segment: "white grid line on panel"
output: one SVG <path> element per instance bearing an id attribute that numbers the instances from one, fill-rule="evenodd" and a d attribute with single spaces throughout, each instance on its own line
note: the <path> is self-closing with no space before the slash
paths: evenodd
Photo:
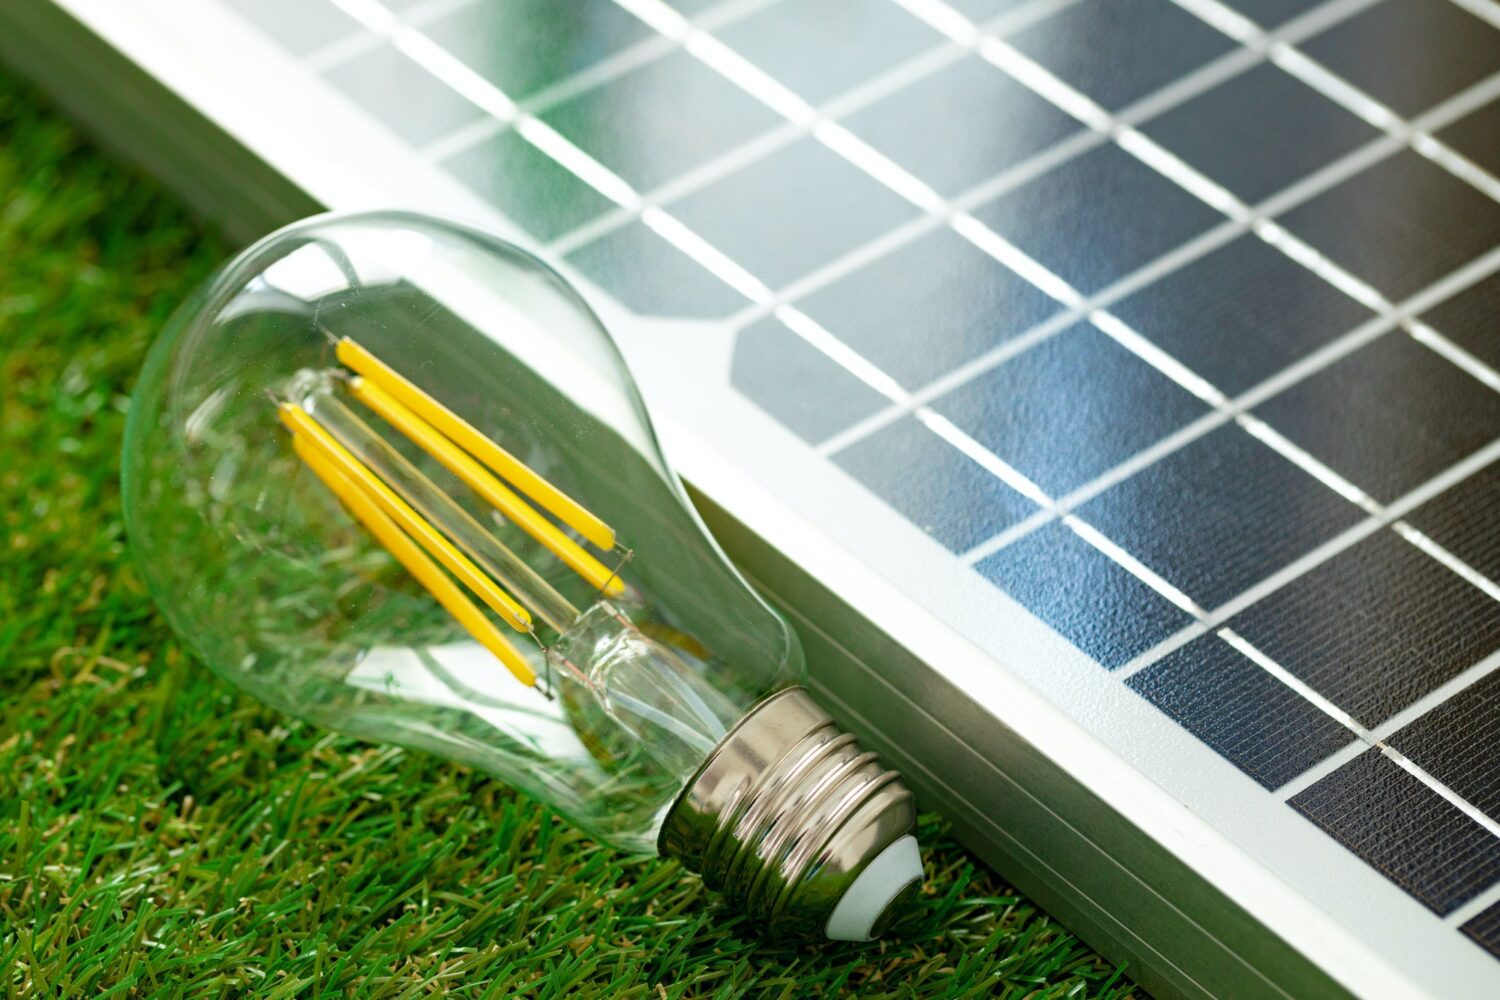
<path id="1" fill-rule="evenodd" d="M 1500 391 L 1500 376 L 1490 367 L 1425 323 L 1414 320 L 1408 324 L 1411 335 L 1419 341 L 1494 390 Z"/>
<path id="2" fill-rule="evenodd" d="M 1082 319 L 1089 310 L 1103 306 L 1212 251 L 1248 229 L 1337 288 L 1376 311 L 1390 314 L 1391 305 L 1371 287 L 1326 260 L 1322 255 L 1263 216 L 1284 211 L 1319 194 L 1402 148 L 1394 139 L 1382 137 L 1303 178 L 1250 210 L 1255 223 L 1249 226 L 1231 221 L 1212 229 L 1098 293 L 1082 308 L 1054 317 L 916 390 L 913 397 L 924 402 L 950 390 Z M 1474 105 L 1476 96 L 1488 100 L 1500 94 L 1500 73 L 1431 109 L 1421 120 L 1440 124 L 1460 116 Z M 902 416 L 899 409 L 876 413 L 824 443 L 819 450 L 828 455 Z M 1288 377 L 1301 363 L 1267 381 L 1279 390 L 1297 379 Z M 753 307 L 733 322 L 747 322 L 764 315 L 764 307 Z"/>
<path id="3" fill-rule="evenodd" d="M 1445 924 L 1456 928 L 1462 926 L 1500 901 L 1500 882 L 1498 882 L 1455 909 L 1442 919 Z"/>
<path id="4" fill-rule="evenodd" d="M 1009 487 L 1059 518 L 1075 534 L 1170 601 L 1190 614 L 1201 617 L 1204 613 L 1191 599 L 1095 528 L 1076 516 L 1058 511 L 1054 500 L 1038 485 L 945 417 L 927 407 L 914 404 L 899 383 L 836 338 L 810 317 L 791 306 L 780 306 L 775 313 L 776 317 L 805 341 L 837 362 L 871 388 L 904 407 L 935 434 Z"/>
<path id="5" fill-rule="evenodd" d="M 1154 462 L 1231 420 L 1316 479 L 1373 515 L 1381 515 L 1385 510 L 1358 487 L 1246 411 L 1293 383 L 1279 374 L 1232 400 L 1189 368 L 1145 342 L 1141 335 L 1110 313 L 1098 309 L 1088 316 L 1094 325 L 1173 380 L 1215 408 L 1217 419 L 1201 418 L 1060 499 L 1054 505 L 1058 512 L 1067 512 L 1149 464 L 1140 457 L 1152 452 Z M 1439 287 L 1450 295 L 1500 269 L 1500 249 L 1496 249 L 1416 294 L 1399 306 L 1387 304 L 1386 315 L 1374 318 L 1295 366 L 1300 381 L 1399 325 L 1408 324 L 1411 312 L 1430 307 L 1436 300 L 1432 292 Z M 1011 526 L 962 555 L 971 565 L 1043 526 L 1051 518 L 1043 514 Z M 1500 384 L 1500 376 L 1471 358 L 1487 384 Z M 1451 280 L 1457 275 L 1467 280 L 1460 282 Z M 1266 385 L 1276 383 L 1268 392 Z"/>
<path id="6" fill-rule="evenodd" d="M 1171 0 L 1178 6 L 1247 47 L 1265 51 L 1269 61 L 1371 124 L 1412 147 L 1415 151 L 1495 200 L 1500 201 L 1500 184 L 1424 130 L 1405 121 L 1394 111 L 1283 40 L 1272 38 L 1260 28 L 1215 0 Z M 1458 4 L 1493 22 L 1499 14 L 1482 0 Z"/>
<path id="7" fill-rule="evenodd" d="M 1392 527 L 1400 536 L 1473 586 L 1482 591 L 1493 600 L 1500 601 L 1500 585 L 1488 579 L 1426 535 L 1404 521 L 1395 521 Z"/>
<path id="8" fill-rule="evenodd" d="M 1273 223 L 1257 218 L 1249 227 L 1261 237 L 1316 274 L 1376 311 L 1378 316 L 1327 347 L 1246 392 L 1238 400 L 1228 401 L 1219 390 L 1159 349 L 1108 311 L 1094 308 L 1086 314 L 1091 323 L 1188 390 L 1238 421 L 1264 442 L 1345 497 L 1370 511 L 1373 502 L 1360 490 L 1259 421 L 1244 416 L 1244 411 L 1400 324 L 1409 328 L 1412 314 L 1455 292 L 1454 277 L 1464 278 L 1460 288 L 1500 267 L 1500 258 L 1494 250 L 1417 293 L 1398 306 L 1324 259 L 1320 254 Z M 1462 367 L 1488 385 L 1500 385 L 1500 376 L 1432 331 L 1415 338 L 1430 347 L 1452 347 L 1437 352 L 1453 361 L 1462 353 Z M 991 539 L 965 555 L 971 562 L 988 555 L 1046 523 L 1027 521 L 1027 531 L 1014 526 L 1001 533 L 1003 540 Z M 867 433 L 901 416 L 900 411 L 875 414 L 858 425 Z M 1101 491 L 1088 485 L 1058 503 L 1064 510 Z M 1463 101 L 1446 102 L 1428 114 L 1435 119 L 1468 105 L 1466 90 Z M 1499 74 L 1471 88 L 1500 92 Z M 846 431 L 835 440 L 840 447 L 859 439 Z M 1046 322 L 1053 333 L 1070 325 L 1055 318 Z M 912 397 L 924 404 L 936 396 L 920 389 Z M 1303 187 L 1303 195 L 1310 198 L 1321 188 Z M 1364 160 L 1359 150 L 1344 159 Z M 1027 347 L 1042 338 L 1028 338 Z M 1336 183 L 1330 175 L 1326 187 Z M 1444 295 L 1433 294 L 1441 286 Z M 1196 434 L 1181 441 L 1187 444 Z"/>
<path id="9" fill-rule="evenodd" d="M 1222 627 L 1217 634 L 1221 639 L 1279 682 L 1353 733 L 1365 746 L 1358 750 L 1373 748 L 1384 754 L 1431 790 L 1483 828 L 1492 836 L 1500 838 L 1500 826 L 1444 783 L 1394 749 L 1377 741 L 1371 731 L 1342 709 L 1231 629 Z M 1358 756 L 1346 747 L 1331 756 Z M 1294 786 L 1290 783 L 1276 792 L 1280 796 L 1283 790 Z"/>
<path id="10" fill-rule="evenodd" d="M 808 108 L 799 100 L 790 100 L 781 85 L 759 71 L 716 39 L 712 39 L 694 52 L 708 65 L 800 126 L 820 120 L 806 118 Z M 931 214 L 941 215 L 944 210 L 951 211 L 955 206 L 933 201 L 925 184 L 857 139 L 833 150 L 858 167 Z M 1013 31 L 1027 23 L 1014 11 L 995 19 L 983 28 L 970 24 L 967 32 L 959 33 L 959 40 L 975 47 L 990 39 L 998 42 L 997 30 Z M 664 12 L 660 0 L 616 0 L 623 6 L 652 24 L 671 22 L 681 16 L 667 8 Z M 1177 99 L 1183 100 L 1231 75 L 1219 68 L 1220 60 L 1163 89 L 1178 87 L 1191 77 L 1202 75 L 1200 86 L 1182 89 Z M 566 252 L 580 244 L 579 236 L 565 234 L 549 248 L 553 252 Z M 596 238 L 609 228 L 627 221 L 617 215 L 610 227 L 602 228 L 593 223 L 585 224 L 588 238 Z M 1235 61 L 1240 72 L 1258 60 L 1241 57 Z M 1157 113 L 1161 108 L 1150 104 L 1154 95 L 1148 95 L 1140 104 L 1149 107 L 1150 113 Z M 736 317 L 737 325 L 747 324 L 753 319 Z M 817 128 L 812 128 L 816 137 L 828 144 L 826 135 L 817 135 Z M 969 24 L 966 19 L 954 12 L 952 16 Z M 790 296 L 782 295 L 777 302 L 788 300 Z M 923 20 L 930 20 L 931 15 L 928 11 Z M 838 113 L 846 113 L 850 109 L 842 108 Z M 815 114 L 826 114 L 811 108 Z M 991 191 L 989 198 L 999 193 Z M 1056 81 L 1059 87 L 1067 86 Z"/>
<path id="11" fill-rule="evenodd" d="M 1215 626 L 1211 622 L 1194 621 L 1110 672 L 1112 677 L 1122 682 L 1190 642 L 1212 631 Z"/>
<path id="12" fill-rule="evenodd" d="M 1397 733 L 1429 712 L 1495 672 L 1500 665 L 1500 650 L 1488 656 L 1383 722 L 1372 730 L 1372 734 L 1378 742 L 1385 743 Z"/>
<path id="13" fill-rule="evenodd" d="M 1496 3 L 1495 0 L 1452 0 L 1452 2 L 1494 26 L 1500 29 L 1500 3 Z"/>
<path id="14" fill-rule="evenodd" d="M 1500 459 L 1500 440 L 1495 440 L 1384 507 L 1382 512 L 1368 517 L 1210 611 L 1206 625 L 1216 628 L 1250 606 L 1398 520 L 1429 500 Z M 1204 623 L 1195 623 L 1184 628 L 1114 671 L 1115 676 L 1125 678 L 1150 666 L 1169 653 L 1204 632 Z"/>
<path id="15" fill-rule="evenodd" d="M 817 105 L 808 105 L 810 116 L 799 108 L 782 123 L 642 194 L 645 205 L 663 205 L 694 192 L 810 134 L 821 123 L 834 124 L 834 120 L 855 113 L 968 56 L 966 47 L 945 41 Z M 634 221 L 635 212 L 618 209 L 599 216 L 550 241 L 547 251 L 561 257 Z M 1033 0 L 985 22 L 985 30 L 1000 33 L 1012 32 L 1083 0 Z M 728 49 L 715 39 L 712 44 L 700 46 L 698 53 L 705 62 Z M 1052 149 L 1036 154 L 1034 159 L 1045 160 Z M 790 300 L 792 296 L 780 295 L 777 302 Z M 736 67 L 745 61 L 734 55 Z M 1066 145 L 1070 140 L 1062 140 L 1056 146 Z M 776 103 L 765 102 L 778 111 Z"/>
<path id="16" fill-rule="evenodd" d="M 1213 183 L 1133 129 L 1127 129 L 1116 140 L 1138 158 L 1239 222 L 1253 219 L 1249 228 L 1259 237 L 1340 290 L 1378 312 L 1391 316 L 1394 307 L 1379 293 L 1264 216 L 1272 205 L 1278 213 L 1336 183 L 1309 184 L 1310 177 L 1296 183 L 1296 199 L 1286 197 L 1290 190 L 1273 195 L 1259 209 L 1247 209 Z M 1500 93 L 1500 73 L 1431 109 L 1419 121 L 1444 124 Z M 1020 337 L 1021 344 L 1004 343 L 979 360 L 963 366 L 965 376 L 973 377 L 1071 324 L 1053 319 L 1046 321 L 1047 332 L 1038 336 L 1029 331 Z M 878 413 L 841 433 L 819 449 L 827 454 L 900 417 L 900 411 Z M 1321 173 L 1348 163 L 1360 163 L 1360 169 L 1400 148 L 1387 139 L 1379 139 L 1326 167 Z M 965 234 L 983 248 L 1005 247 L 1008 254 L 1001 261 L 1014 265 L 1009 244 L 975 239 L 982 227 L 970 227 Z M 1063 302 L 1070 301 L 1049 274 L 1037 285 Z M 950 373 L 934 383 L 945 392 L 966 380 Z M 936 396 L 920 389 L 914 396 L 923 402 Z M 1453 361 L 1459 357 L 1454 351 L 1438 351 Z M 1127 340 L 1138 347 L 1147 342 L 1135 337 Z M 1082 318 L 1079 307 L 1067 320 Z M 1435 347 L 1437 339 L 1429 337 L 1423 342 Z"/>
<path id="17" fill-rule="evenodd" d="M 635 70 L 666 57 L 677 50 L 676 43 L 659 35 L 652 36 L 540 90 L 517 102 L 518 108 L 529 113 L 538 115 L 578 95 L 606 84 Z M 430 162 L 440 162 L 460 154 L 505 131 L 510 125 L 508 121 L 494 118 L 481 118 L 427 144 L 419 152 Z"/>
<path id="18" fill-rule="evenodd" d="M 1210 611 L 1206 621 L 1186 626 L 1151 649 L 1144 652 L 1113 672 L 1123 680 L 1153 665 L 1172 651 L 1206 631 L 1210 631 L 1223 625 L 1243 610 L 1309 572 L 1338 554 L 1374 534 L 1387 524 L 1379 517 L 1369 517 L 1355 524 Z"/>
<path id="19" fill-rule="evenodd" d="M 1387 318 L 1403 318 L 1400 310 L 1378 293 L 1269 220 L 1256 219 L 1249 208 L 1135 131 L 1111 129 L 1124 149 L 1235 220 L 1250 223 L 1252 230 L 1274 247 Z M 1221 392 L 1106 311 L 1094 310 L 1088 316 L 1093 324 L 1192 393 L 1221 410 L 1232 404 Z M 1051 296 L 1077 309 L 1085 297 L 968 215 L 960 215 L 952 223 L 957 231 Z M 1246 430 L 1293 463 L 1369 513 L 1382 515 L 1382 508 L 1364 492 L 1260 420 L 1244 413 L 1234 417 Z M 1179 607 L 1205 622 L 1210 616 L 1190 598 L 1109 539 L 1071 515 L 1063 515 L 1064 523 L 1106 556 Z M 1071 113 L 1080 102 L 1070 99 L 1053 102 Z M 1091 110 L 1084 109 L 1085 120 L 1098 120 Z M 974 458 L 972 446 L 959 449 Z M 1015 475 L 1004 475 L 1001 480 L 1012 483 Z M 1036 498 L 1032 490 L 1022 489 L 1023 494 Z M 1045 506 L 1057 509 L 1049 498 Z M 953 434 L 942 434 L 952 442 Z"/>
<path id="20" fill-rule="evenodd" d="M 1226 220 L 1102 289 L 1074 307 L 1054 315 L 912 391 L 912 397 L 921 404 L 936 399 L 1115 302 L 1192 263 L 1250 231 L 1248 223 Z M 1254 214 L 1267 215 L 1273 202 L 1279 212 L 1316 196 L 1401 148 L 1386 136 L 1340 158 L 1255 206 Z M 825 456 L 857 441 L 905 415 L 899 406 L 877 412 L 840 432 L 816 447 Z M 1263 399 L 1365 342 L 1361 340 L 1324 359 L 1326 347 L 1272 377 L 1251 391 Z M 855 262 L 846 267 L 843 260 L 835 262 L 838 271 L 812 287 L 820 287 L 868 262 L 870 256 L 860 247 Z M 768 307 L 753 307 L 730 322 L 738 326 L 762 317 Z M 791 285 L 776 298 L 802 296 L 807 289 Z M 1089 149 L 1103 142 L 1098 133 L 1085 132 L 1074 138 L 1090 138 Z M 934 228 L 926 218 L 902 228 L 920 225 L 923 233 Z M 1343 345 L 1359 328 L 1334 343 Z M 1390 326 L 1386 322 L 1377 332 L 1384 333 Z M 878 253 L 889 252 L 883 245 Z"/>
<path id="21" fill-rule="evenodd" d="M 1380 749 L 1383 754 L 1431 789 L 1485 830 L 1493 837 L 1500 838 L 1500 823 L 1498 823 L 1435 777 L 1395 749 L 1388 746 L 1381 746 Z"/>
<path id="22" fill-rule="evenodd" d="M 1123 149 L 1234 220 L 1244 219 L 1248 210 L 1229 193 L 1132 129 L 1117 129 L 1102 109 L 1009 47 L 999 43 L 982 46 L 987 57 L 1042 96 L 1097 130 L 1109 130 Z M 1271 59 L 1298 78 L 1404 142 L 1487 195 L 1500 201 L 1500 186 L 1428 134 L 1413 128 L 1387 109 L 1283 43 L 1270 46 Z M 1385 317 L 1399 317 L 1395 306 L 1272 222 L 1257 219 L 1251 226 L 1266 241 Z M 1228 403 L 1222 393 L 1109 314 L 1097 310 L 1089 316 L 1094 325 L 1194 394 L 1220 409 Z M 1243 414 L 1236 418 L 1246 430 L 1331 488 L 1379 518 L 1386 511 L 1369 496 L 1258 419 Z M 1358 721 L 1226 627 L 1217 635 L 1267 672 L 1371 746 L 1378 741 Z M 1492 598 L 1500 601 L 1500 588 L 1408 525 L 1397 520 L 1391 527 L 1404 539 Z M 1265 35 L 1248 21 L 1212 0 L 1177 0 L 1182 6 L 1247 44 L 1264 43 Z M 1388 746 L 1380 746 L 1382 752 L 1494 836 L 1500 836 L 1500 826 L 1416 764 Z M 1414 337 L 1494 388 L 1500 376 L 1429 329 L 1411 329 L 1409 319 L 1401 318 Z M 1132 556 L 1095 545 L 1161 593 L 1166 581 L 1146 579 Z M 945 11 L 944 23 L 953 23 L 952 10 L 938 0 L 895 0 L 904 7 Z M 1194 610 L 1183 594 L 1178 605 Z M 1209 617 L 1202 610 L 1194 612 L 1201 622 Z"/>
<path id="23" fill-rule="evenodd" d="M 457 92 L 496 118 L 512 125 L 519 136 L 606 197 L 622 205 L 641 210 L 642 222 L 726 283 L 754 301 L 765 300 L 771 293 L 759 280 L 680 221 L 660 208 L 645 209 L 632 186 L 539 118 L 523 110 L 497 86 L 470 69 L 415 28 L 404 24 L 376 0 L 331 0 L 372 31 L 385 35 L 390 43 Z"/>
<path id="24" fill-rule="evenodd" d="M 332 41 L 303 57 L 300 63 L 312 73 L 321 73 L 375 49 L 384 41 L 384 34 L 365 29 Z M 423 25 L 474 4 L 478 0 L 429 0 L 406 11 L 402 17 L 408 24 Z M 328 1 L 337 7 L 336 0 Z"/>
<path id="25" fill-rule="evenodd" d="M 1110 481 L 1102 486 L 1097 480 L 1059 501 L 1038 501 L 1045 509 L 963 555 L 971 565 L 1059 517 L 1097 549 L 1180 608 L 1199 620 L 1114 672 L 1123 679 L 1138 672 L 1209 627 L 1217 624 L 1391 522 L 1437 492 L 1426 483 L 1388 509 L 1259 419 L 1244 412 L 1245 403 L 1229 400 L 1209 383 L 1173 359 L 1158 365 L 1163 372 L 1215 406 L 1217 419 L 1202 418 L 1177 433 L 1176 447 L 1147 449 L 1169 453 L 1231 419 L 1288 460 L 1370 514 L 1372 518 L 1348 530 L 1211 612 L 1198 607 L 1190 598 L 1138 560 L 1085 525 L 1083 531 L 1069 521 L 1067 511 L 1148 463 L 1134 457 L 1126 462 L 1130 472 L 1112 470 L 1101 478 Z M 1414 307 L 1428 308 L 1434 300 L 1433 288 L 1440 287 L 1450 295 L 1500 268 L 1500 250 L 1495 250 L 1418 293 L 1401 306 L 1388 306 L 1388 313 L 1346 336 L 1338 351 L 1324 350 L 1321 368 L 1402 322 Z M 1097 312 L 1090 317 L 1097 327 L 1129 347 L 1137 334 L 1110 314 Z M 1454 466 L 1472 472 L 1500 455 L 1499 441 Z M 967 440 L 959 450 L 974 459 L 973 441 L 949 423 L 950 432 L 941 435 L 952 444 L 960 434 Z M 1438 560 L 1473 583 L 1482 578 L 1450 557 Z M 1500 588 L 1486 580 L 1481 589 L 1500 600 Z M 1447 473 L 1433 479 L 1449 486 L 1458 479 Z M 1143 356 L 1149 363 L 1158 360 L 1150 351 Z M 1430 547 L 1417 546 L 1430 556 L 1437 557 Z M 999 477 L 1014 488 L 1011 475 Z M 1255 388 L 1245 395 L 1262 398 Z M 1035 501 L 1036 497 L 1029 490 L 1019 490 Z"/>
<path id="26" fill-rule="evenodd" d="M 607 84 L 635 70 L 667 57 L 680 48 L 678 41 L 658 33 L 645 38 L 539 89 L 516 103 L 520 111 L 538 115 L 579 95 Z M 511 123 L 506 119 L 489 117 L 466 125 L 427 144 L 419 152 L 429 160 L 435 162 L 454 156 L 504 131 Z M 726 0 L 690 18 L 691 22 L 704 30 L 716 30 L 752 15 L 765 8 L 788 0 Z M 479 0 L 433 0 L 400 16 L 404 23 L 415 28 L 425 27 L 443 15 L 474 4 Z M 334 51 L 317 53 L 308 61 L 311 69 L 326 70 L 367 49 L 379 44 L 383 36 L 378 34 L 362 35 L 351 41 L 362 41 L 363 45 L 349 52 Z M 341 43 L 334 43 L 329 49 L 338 49 Z M 337 5 L 341 0 L 328 0 Z"/>
<path id="27" fill-rule="evenodd" d="M 807 127 L 827 147 L 930 214 L 947 217 L 955 231 L 1057 300 L 1077 309 L 1087 301 L 1083 295 L 966 212 L 952 212 L 951 207 L 927 185 L 837 125 L 818 118 L 813 108 L 719 41 L 689 26 L 683 17 L 657 0 L 617 0 L 620 4 L 667 35 L 681 38 L 685 48 L 730 80 L 800 126 Z M 783 304 L 774 311 L 787 326 L 869 386 L 899 404 L 912 409 L 909 395 L 896 382 L 799 311 Z M 671 229 L 652 227 L 754 301 L 767 301 L 769 290 L 660 209 L 655 209 L 659 225 L 671 224 Z M 1203 620 L 1207 613 L 1173 585 L 1071 513 L 1062 520 L 1075 533 L 1175 605 Z M 948 442 L 1041 505 L 1056 509 L 1053 501 L 1017 471 L 950 422 L 923 407 L 918 416 Z M 1116 130 L 1108 115 L 1079 96 L 1059 106 L 1072 113 L 1081 107 L 1086 122 L 1103 131 Z M 1097 309 L 1089 318 L 1107 334 L 1121 338 L 1126 324 Z M 1019 55 L 1025 72 L 1038 76 L 1048 88 L 1067 86 Z M 1211 392 L 1216 406 L 1228 400 L 1196 377 L 1186 387 Z M 1127 349 L 1147 343 L 1134 332 L 1120 340 Z M 1164 365 L 1169 360 L 1164 352 L 1152 351 L 1144 360 Z M 1166 366 L 1168 376 L 1184 377 L 1186 367 L 1173 363 Z M 1194 174 L 1188 180 L 1199 191 L 1213 184 Z M 1244 207 L 1237 218 L 1249 220 L 1249 209 Z M 954 12 L 950 24 L 968 20 Z M 1136 146 L 1155 147 L 1141 136 Z M 1057 103 L 1050 92 L 1042 96 Z M 1306 456 L 1298 450 L 1288 457 Z M 969 26 L 977 39 L 979 29 Z"/>
<path id="28" fill-rule="evenodd" d="M 1338 722 L 1365 743 L 1373 745 L 1374 740 L 1369 730 L 1348 713 L 1231 629 L 1226 627 L 1218 630 L 1217 636 L 1282 684 L 1295 692 L 1304 700 L 1312 704 L 1327 716 Z"/>
<path id="29" fill-rule="evenodd" d="M 1062 518 L 1063 523 L 1079 536 L 1142 582 L 1182 610 L 1202 621 L 1207 618 L 1207 612 L 1182 591 L 1121 546 L 1109 539 L 1101 532 L 1081 520 L 1077 515 L 1069 514 Z"/>
<path id="30" fill-rule="evenodd" d="M 792 301 L 827 284 L 873 258 L 896 249 L 943 224 L 944 220 L 930 215 L 913 220 L 780 289 L 771 302 L 751 305 L 727 322 L 739 329 L 769 314 L 775 306 Z M 1114 116 L 1118 122 L 1129 124 L 1145 120 L 1178 105 L 1263 61 L 1263 55 L 1238 48 L 1143 97 Z M 681 197 L 787 144 L 804 134 L 801 128 L 788 122 L 642 195 L 644 204 L 660 204 Z M 1109 140 L 1099 132 L 1085 131 L 1063 140 L 950 200 L 955 209 L 973 208 Z M 968 48 L 952 42 L 915 58 L 817 107 L 827 119 L 846 115 L 888 95 L 899 77 L 914 78 L 934 71 L 962 57 Z M 1292 39 L 1320 30 L 1377 0 L 1334 0 L 1282 26 L 1277 33 Z M 981 29 L 992 35 L 1009 34 L 1081 0 L 1034 0 L 985 22 Z M 548 244 L 548 252 L 560 256 L 631 222 L 635 214 L 617 210 L 585 223 Z"/>
<path id="31" fill-rule="evenodd" d="M 1164 438 L 1131 456 L 1088 483 L 1057 499 L 1055 503 L 1056 512 L 1039 511 L 960 554 L 962 561 L 975 564 L 1051 522 L 1054 517 L 1072 511 L 1094 497 L 1229 422 L 1234 415 L 1215 408 Z"/>
<path id="32" fill-rule="evenodd" d="M 1375 500 L 1354 484 L 1260 419 L 1248 414 L 1237 417 L 1237 422 L 1251 435 L 1330 489 L 1368 513 L 1379 515 L 1384 511 Z"/>
<path id="33" fill-rule="evenodd" d="M 1350 296 L 1381 313 L 1389 314 L 1393 307 L 1378 292 L 1269 219 L 1259 217 L 1232 194 L 1130 126 L 1122 125 L 1095 103 L 999 39 L 984 38 L 980 52 L 1033 91 L 1093 129 L 1108 133 L 1119 147 L 1215 209 L 1237 221 L 1251 220 L 1251 229 L 1265 241 Z M 1475 168 L 1463 170 L 1450 152 L 1423 130 L 1405 122 L 1390 111 L 1291 48 L 1285 41 L 1274 40 L 1238 14 L 1211 0 L 1179 0 L 1186 9 L 1245 44 L 1267 52 L 1279 65 L 1288 59 L 1296 65 L 1282 67 L 1413 148 L 1469 183 L 1500 201 L 1500 186 L 1485 185 L 1490 176 Z M 931 15 L 944 10 L 943 23 L 952 23 L 957 16 L 942 0 L 894 0 L 906 9 Z M 1127 347 L 1146 343 L 1142 337 L 1124 337 L 1120 342 Z M 1154 351 L 1142 358 L 1160 366 L 1161 354 Z M 1200 384 L 1183 382 L 1184 387 L 1201 395 Z M 1486 87 L 1500 83 L 1499 74 L 1479 86 Z"/>
<path id="34" fill-rule="evenodd" d="M 1281 801 L 1288 801 L 1351 761 L 1356 757 L 1372 748 L 1368 743 L 1351 734 L 1351 741 L 1292 779 L 1275 789 L 1272 794 Z"/>

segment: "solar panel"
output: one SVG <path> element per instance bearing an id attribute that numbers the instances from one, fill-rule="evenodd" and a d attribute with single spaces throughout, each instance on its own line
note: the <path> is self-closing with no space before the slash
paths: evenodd
<path id="1" fill-rule="evenodd" d="M 1204 925 L 1225 896 L 1354 990 L 1395 982 L 1440 993 L 1500 982 L 1500 338 L 1500 4 L 1492 0 L 734 0 L 724 2 L 460 0 L 108 5 L 81 0 L 65 5 L 324 202 L 339 208 L 394 201 L 463 214 L 502 228 L 579 280 L 621 338 L 700 487 L 906 646 L 970 702 L 951 722 L 960 743 L 982 749 L 989 713 L 1096 793 L 1107 771 L 1141 798 L 1111 807 L 1145 830 L 1147 801 L 1176 833 L 1143 834 L 1185 856 L 1194 837 L 1221 845 L 1190 864 L 1214 891 L 1186 907 Z M 1068 901 L 1077 865 L 1006 828 L 1004 798 L 944 771 L 936 750 L 912 747 L 910 766 L 939 801 L 966 800 L 1030 875 Z M 1119 927 L 1077 905 L 1102 945 L 1141 959 L 1148 985 L 1192 993 L 1213 976 L 1158 929 Z M 891 747 L 903 742 L 880 698 L 931 710 L 928 677 L 873 663 L 871 692 L 827 691 Z M 1059 712 L 1094 777 L 1002 702 L 1016 679 Z M 1293 981 L 1232 929 L 1212 932 L 1272 991 Z M 942 629 L 983 652 L 973 670 L 922 651 Z M 1122 859 L 1113 832 L 1082 832 Z M 233 39 L 211 66 L 193 54 Z"/>

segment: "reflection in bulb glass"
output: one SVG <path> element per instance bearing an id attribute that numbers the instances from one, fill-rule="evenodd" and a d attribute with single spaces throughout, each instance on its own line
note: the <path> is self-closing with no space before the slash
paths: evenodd
<path id="1" fill-rule="evenodd" d="M 133 401 L 124 463 L 126 512 L 133 547 L 165 615 L 210 667 L 257 697 L 290 713 L 357 736 L 429 750 L 484 770 L 549 803 L 601 839 L 628 850 L 673 852 L 771 923 L 862 936 L 913 872 L 909 795 L 815 710 L 768 696 L 801 680 L 805 665 L 795 633 L 744 581 L 708 535 L 662 456 L 643 405 L 617 348 L 582 299 L 555 273 L 522 251 L 483 234 L 420 216 L 387 213 L 317 218 L 272 235 L 234 260 L 181 309 L 150 355 Z M 829 914 L 865 872 L 865 896 L 840 923 Z M 807 886 L 824 869 L 840 877 L 814 891 Z M 750 740 L 762 748 L 742 761 L 732 749 Z"/>

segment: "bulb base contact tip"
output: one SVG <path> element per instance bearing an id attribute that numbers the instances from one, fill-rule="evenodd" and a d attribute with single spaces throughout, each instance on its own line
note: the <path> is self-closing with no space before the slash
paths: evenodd
<path id="1" fill-rule="evenodd" d="M 879 935 L 922 879 L 921 857 L 911 832 L 916 817 L 913 797 L 896 772 L 881 767 L 874 753 L 862 751 L 852 736 L 843 732 L 803 687 L 789 687 L 754 707 L 719 743 L 669 810 L 658 840 L 661 855 L 676 858 L 777 935 L 823 935 L 836 940 L 869 940 Z"/>

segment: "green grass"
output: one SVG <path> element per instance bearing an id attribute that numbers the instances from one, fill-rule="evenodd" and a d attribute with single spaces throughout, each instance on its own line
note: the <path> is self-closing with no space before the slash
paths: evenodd
<path id="1" fill-rule="evenodd" d="M 131 383 L 149 342 L 172 308 L 230 249 L 161 190 L 103 156 L 33 91 L 0 75 L 0 684 L 0 987 L 4 996 L 421 996 L 446 991 L 465 996 L 729 997 L 734 996 L 1129 996 L 1132 984 L 955 844 L 935 818 L 922 822 L 929 867 L 921 901 L 893 939 L 862 947 L 768 944 L 675 864 L 621 856 L 594 844 L 542 807 L 493 781 L 439 760 L 323 733 L 258 706 L 197 666 L 168 633 L 127 557 L 117 482 L 117 458 Z"/>

